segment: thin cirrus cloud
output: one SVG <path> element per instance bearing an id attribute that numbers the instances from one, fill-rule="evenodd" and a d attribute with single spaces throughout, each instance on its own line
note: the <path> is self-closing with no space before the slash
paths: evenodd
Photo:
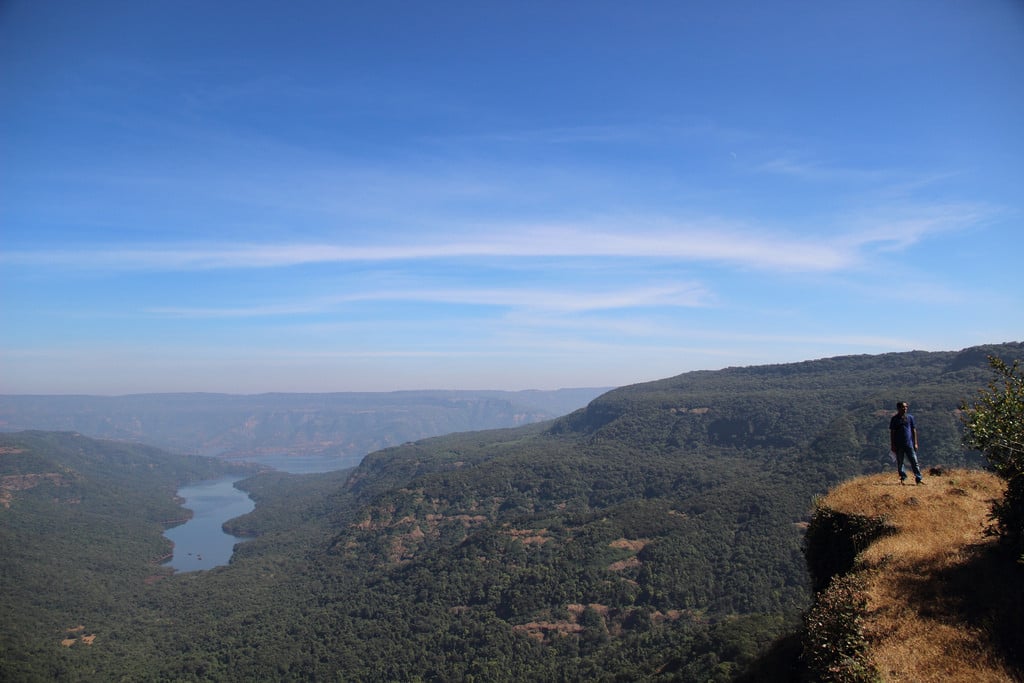
<path id="1" fill-rule="evenodd" d="M 9 252 L 0 259 L 10 265 L 43 265 L 89 269 L 189 271 L 194 270 L 279 268 L 314 264 L 356 262 L 377 262 L 482 257 L 515 258 L 546 257 L 652 258 L 714 263 L 771 270 L 826 271 L 841 269 L 851 264 L 851 253 L 841 245 L 821 240 L 811 241 L 724 226 L 700 227 L 670 225 L 656 230 L 622 228 L 618 231 L 592 230 L 573 225 L 534 226 L 526 227 L 499 225 L 476 230 L 486 235 L 390 244 L 279 243 L 220 246 L 178 246 L 112 247 L 95 249 Z"/>
<path id="2" fill-rule="evenodd" d="M 847 249 L 858 249 L 872 245 L 882 251 L 897 251 L 905 249 L 932 235 L 970 230 L 983 226 L 1000 212 L 997 208 L 978 203 L 940 203 L 925 207 L 912 207 L 888 205 L 861 215 L 851 217 L 849 222 L 854 228 L 841 240 Z"/>
<path id="3" fill-rule="evenodd" d="M 798 156 L 779 156 L 752 166 L 753 172 L 784 176 L 815 183 L 841 183 L 857 185 L 887 185 L 903 179 L 908 173 L 889 168 L 859 168 L 830 165 L 816 160 L 802 158 Z"/>
<path id="4" fill-rule="evenodd" d="M 175 318 L 248 318 L 322 314 L 334 311 L 347 304 L 366 302 L 383 302 L 387 301 L 498 307 L 552 312 L 581 312 L 648 307 L 700 307 L 708 305 L 712 298 L 705 288 L 697 283 L 675 283 L 657 286 L 600 292 L 513 288 L 475 289 L 415 289 L 367 291 L 336 297 L 328 297 L 296 303 L 220 308 L 172 307 L 151 308 L 146 311 L 150 315 Z"/>

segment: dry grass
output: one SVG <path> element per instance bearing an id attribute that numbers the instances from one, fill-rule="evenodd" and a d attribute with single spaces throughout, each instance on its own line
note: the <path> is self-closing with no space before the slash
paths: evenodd
<path id="1" fill-rule="evenodd" d="M 1002 495 L 1004 483 L 994 475 L 981 471 L 953 470 L 941 476 L 926 477 L 924 486 L 901 486 L 895 474 L 864 477 L 841 484 L 821 502 L 824 506 L 843 513 L 883 518 L 896 532 L 878 539 L 860 555 L 858 569 L 868 580 L 868 605 L 864 628 L 871 660 L 885 681 L 947 682 L 1020 681 L 1019 674 L 1009 667 L 986 629 L 984 600 L 997 600 L 1002 588 L 996 585 L 1004 576 L 992 563 L 987 550 L 992 541 L 984 532 L 992 501 Z"/>

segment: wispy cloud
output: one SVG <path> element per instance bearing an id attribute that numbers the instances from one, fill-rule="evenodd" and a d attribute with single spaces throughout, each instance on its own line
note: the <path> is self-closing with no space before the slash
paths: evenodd
<path id="1" fill-rule="evenodd" d="M 490 142 L 536 145 L 584 144 L 591 145 L 651 145 L 663 148 L 667 145 L 689 144 L 696 140 L 705 141 L 709 138 L 730 142 L 753 139 L 753 133 L 727 128 L 719 124 L 706 121 L 678 121 L 667 119 L 653 121 L 643 120 L 639 121 L 539 128 L 525 128 L 485 132 L 473 135 L 447 136 L 435 141 L 449 147 L 453 142 L 458 144 Z"/>
<path id="2" fill-rule="evenodd" d="M 698 283 L 672 283 L 631 289 L 583 290 L 572 291 L 536 288 L 483 288 L 471 287 L 446 289 L 412 288 L 397 290 L 370 290 L 334 297 L 322 297 L 290 303 L 264 304 L 253 306 L 221 307 L 157 307 L 146 310 L 149 315 L 176 318 L 244 318 L 289 316 L 330 313 L 348 304 L 367 302 L 405 302 L 499 307 L 538 311 L 579 313 L 591 311 L 653 307 L 699 307 L 708 305 L 712 298 L 704 286 Z"/>
<path id="3" fill-rule="evenodd" d="M 884 251 L 899 251 L 914 245 L 931 236 L 983 227 L 997 212 L 996 208 L 977 203 L 956 203 L 943 202 L 929 205 L 890 204 L 849 216 L 848 221 L 852 229 L 839 241 L 848 249 L 857 249 L 873 246 Z"/>
<path id="4" fill-rule="evenodd" d="M 446 238 L 409 238 L 395 235 L 375 243 L 281 242 L 238 244 L 181 244 L 120 246 L 59 250 L 12 250 L 0 254 L 0 262 L 12 266 L 51 267 L 124 271 L 182 271 L 284 268 L 307 265 L 337 263 L 416 261 L 487 257 L 512 259 L 545 258 L 642 258 L 713 264 L 767 270 L 822 272 L 839 271 L 857 263 L 860 250 L 872 246 L 889 250 L 903 249 L 937 233 L 968 229 L 982 224 L 994 213 L 989 207 L 967 204 L 940 204 L 929 206 L 895 205 L 833 220 L 836 237 L 809 240 L 800 236 L 714 219 L 683 222 L 644 218 L 586 223 L 480 223 L 472 229 L 457 229 Z M 425 229 L 428 236 L 436 231 Z"/>
<path id="5" fill-rule="evenodd" d="M 785 176 L 808 182 L 821 183 L 831 183 L 840 182 L 844 183 L 871 184 L 887 183 L 903 179 L 907 174 L 894 169 L 884 168 L 860 168 L 849 166 L 840 166 L 801 157 L 797 155 L 782 155 L 757 164 L 751 168 L 756 172 Z"/>
<path id="6" fill-rule="evenodd" d="M 656 229 L 628 222 L 612 230 L 575 224 L 528 225 L 502 224 L 482 225 L 472 233 L 443 239 L 371 244 L 291 243 L 106 247 L 91 249 L 36 251 L 11 251 L 0 255 L 0 262 L 13 265 L 91 269 L 184 271 L 193 270 L 279 268 L 313 264 L 491 257 L 506 258 L 554 257 L 651 258 L 726 264 L 775 270 L 835 270 L 851 263 L 846 250 L 821 240 L 805 240 L 709 221 L 702 225 L 663 222 Z"/>

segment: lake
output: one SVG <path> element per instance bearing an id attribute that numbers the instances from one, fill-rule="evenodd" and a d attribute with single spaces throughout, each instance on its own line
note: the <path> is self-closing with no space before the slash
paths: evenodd
<path id="1" fill-rule="evenodd" d="M 235 544 L 247 540 L 224 533 L 222 526 L 226 521 L 252 511 L 255 505 L 246 493 L 234 487 L 234 483 L 245 477 L 230 476 L 188 485 L 180 488 L 177 495 L 185 500 L 183 507 L 193 511 L 193 517 L 185 523 L 165 531 L 164 536 L 174 543 L 173 557 L 164 564 L 180 572 L 204 570 L 229 563 Z M 346 457 L 271 455 L 247 458 L 245 462 L 252 462 L 293 474 L 323 473 L 357 466 L 363 457 Z"/>
<path id="2" fill-rule="evenodd" d="M 224 533 L 221 526 L 225 521 L 252 511 L 255 505 L 246 493 L 234 487 L 234 483 L 243 478 L 236 475 L 187 485 L 178 490 L 178 495 L 185 500 L 183 507 L 193 511 L 193 517 L 184 524 L 166 530 L 164 536 L 174 543 L 173 557 L 164 564 L 180 572 L 204 570 L 229 563 L 235 544 L 246 540 Z"/>

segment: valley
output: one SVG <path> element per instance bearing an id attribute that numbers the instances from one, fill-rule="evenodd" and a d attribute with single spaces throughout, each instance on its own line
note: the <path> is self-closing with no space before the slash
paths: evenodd
<path id="1" fill-rule="evenodd" d="M 430 437 L 371 452 L 353 469 L 304 475 L 255 470 L 240 483 L 257 508 L 226 523 L 225 531 L 245 538 L 227 566 L 152 580 L 152 560 L 167 551 L 160 521 L 175 518 L 175 487 L 227 472 L 232 463 L 65 433 L 21 432 L 0 435 L 2 479 L 38 475 L 35 488 L 10 490 L 9 506 L 1 510 L 5 590 L 1 665 L 4 678 L 211 680 L 653 680 L 771 680 L 759 659 L 778 641 L 797 631 L 814 595 L 804 553 L 804 533 L 818 498 L 843 481 L 867 475 L 896 476 L 887 457 L 888 417 L 895 400 L 910 399 L 921 432 L 923 465 L 976 470 L 984 463 L 961 445 L 958 409 L 989 381 L 987 354 L 1020 359 L 1024 343 L 949 351 L 839 357 L 802 363 L 693 373 L 607 392 L 567 415 L 535 424 Z M 87 623 L 92 646 L 60 648 L 67 627 Z"/>

